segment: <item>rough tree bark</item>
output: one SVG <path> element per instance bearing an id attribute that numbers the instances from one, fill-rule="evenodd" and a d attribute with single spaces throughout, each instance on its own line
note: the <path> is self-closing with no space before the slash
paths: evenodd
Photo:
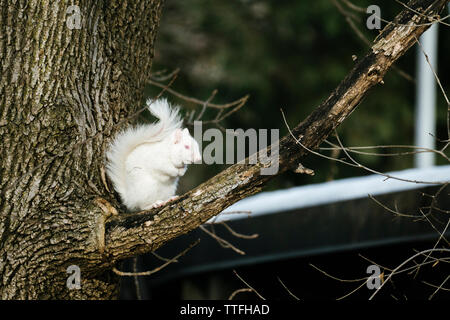
<path id="1" fill-rule="evenodd" d="M 154 42 L 159 23 L 162 5 L 160 0 L 50 1 L 14 1 L 0 0 L 0 136 L 1 142 L 0 265 L 0 298 L 63 298 L 67 297 L 102 298 L 115 297 L 117 290 L 117 279 L 102 270 L 98 272 L 82 265 L 95 265 L 104 259 L 97 253 L 96 226 L 103 218 L 102 212 L 93 200 L 107 193 L 102 185 L 100 174 L 106 142 L 112 134 L 113 125 L 135 111 L 142 99 L 143 90 L 150 73 Z M 66 290 L 67 265 L 79 264 L 82 272 L 82 290 Z M 75 18 L 72 10 L 66 11 L 73 2 L 80 8 L 81 29 L 69 29 L 66 18 Z"/>
<path id="2" fill-rule="evenodd" d="M 1 187 L 0 218 L 0 297 L 4 299 L 19 298 L 115 298 L 118 288 L 118 279 L 109 272 L 118 260 L 155 250 L 168 241 L 197 227 L 235 202 L 258 191 L 272 176 L 263 176 L 258 173 L 268 162 L 252 165 L 238 164 L 231 167 L 165 207 L 135 214 L 111 215 L 120 209 L 115 196 L 106 190 L 100 178 L 105 148 L 110 138 L 118 129 L 116 124 L 134 112 L 141 101 L 142 91 L 150 72 L 153 46 L 161 12 L 161 2 L 156 0 L 78 1 L 82 17 L 80 30 L 66 28 L 67 3 L 62 1 L 53 3 L 0 0 L 0 58 L 1 68 L 0 89 Z M 369 53 L 357 61 L 353 69 L 325 101 L 304 121 L 292 131 L 305 147 L 314 149 L 355 109 L 370 88 L 381 82 L 389 67 L 411 47 L 419 36 L 429 27 L 427 15 L 437 15 L 449 0 L 413 0 L 407 5 L 415 11 L 405 9 L 381 32 Z M 290 135 L 280 140 L 279 151 L 280 173 L 296 167 L 300 158 L 308 153 Z M 79 266 L 82 273 L 81 290 L 69 290 L 66 286 L 66 268 L 71 265 Z"/>

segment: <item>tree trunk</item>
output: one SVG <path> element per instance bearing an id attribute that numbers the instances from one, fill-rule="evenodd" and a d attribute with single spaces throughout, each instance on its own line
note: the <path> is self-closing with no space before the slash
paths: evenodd
<path id="1" fill-rule="evenodd" d="M 5 299 L 63 298 L 113 298 L 118 292 L 118 280 L 103 269 L 98 272 L 91 266 L 101 264 L 104 258 L 98 251 L 97 225 L 104 219 L 102 210 L 92 201 L 98 196 L 109 198 L 103 185 L 100 172 L 108 139 L 117 129 L 114 124 L 134 111 L 141 104 L 143 89 L 149 76 L 156 32 L 158 28 L 162 4 L 160 0 L 131 0 L 77 1 L 81 25 L 77 26 L 77 9 L 69 8 L 73 1 L 14 1 L 0 0 L 0 125 L 1 153 L 0 252 L 0 298 Z M 81 290 L 68 290 L 66 280 L 70 275 L 65 270 L 72 264 L 81 267 Z"/>
<path id="2" fill-rule="evenodd" d="M 233 203 L 258 191 L 272 176 L 260 176 L 260 169 L 269 163 L 260 161 L 253 165 L 236 164 L 165 207 L 135 214 L 123 214 L 110 218 L 119 209 L 119 203 L 104 186 L 101 179 L 105 147 L 123 121 L 141 105 L 142 90 L 149 76 L 153 46 L 161 12 L 161 2 L 156 0 L 126 0 L 80 1 L 81 29 L 69 29 L 66 23 L 68 3 L 56 1 L 49 6 L 41 3 L 0 0 L 0 50 L 1 74 L 0 84 L 1 192 L 0 215 L 0 295 L 1 299 L 59 298 L 112 298 L 117 295 L 118 279 L 109 272 L 118 260 L 156 249 L 168 241 L 197 227 Z M 322 105 L 292 131 L 306 148 L 315 148 L 354 110 L 370 89 L 381 81 L 391 65 L 413 45 L 418 37 L 429 27 L 427 15 L 435 16 L 449 0 L 413 0 L 407 5 L 414 10 L 405 9 L 381 32 L 369 53 L 357 62 L 354 68 Z M 291 135 L 281 139 L 279 147 L 280 173 L 296 166 L 301 157 L 308 153 Z M 67 267 L 77 265 L 81 271 L 81 289 L 69 289 L 66 283 L 68 276 Z M 409 23 L 415 26 L 404 27 Z"/>

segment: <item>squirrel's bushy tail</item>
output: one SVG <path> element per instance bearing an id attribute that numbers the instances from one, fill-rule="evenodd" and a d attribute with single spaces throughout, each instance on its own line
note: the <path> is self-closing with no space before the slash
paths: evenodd
<path id="1" fill-rule="evenodd" d="M 149 110 L 155 117 L 159 119 L 158 123 L 152 125 L 150 129 L 148 125 L 147 128 L 153 132 L 147 132 L 150 134 L 149 139 L 156 138 L 157 141 L 161 140 L 176 129 L 181 128 L 182 124 L 182 120 L 179 114 L 179 108 L 176 106 L 171 106 L 165 98 L 162 98 L 154 101 L 151 99 L 147 100 L 147 106 Z"/>
<path id="2" fill-rule="evenodd" d="M 159 99 L 154 101 L 150 98 L 147 102 L 147 107 L 152 114 L 160 120 L 157 123 L 140 125 L 126 129 L 119 133 L 112 142 L 106 153 L 106 171 L 113 184 L 115 189 L 123 199 L 126 191 L 126 172 L 125 163 L 128 156 L 135 148 L 144 143 L 149 143 L 161 141 L 176 129 L 181 128 L 182 120 L 180 116 L 178 107 L 171 107 L 166 99 Z"/>

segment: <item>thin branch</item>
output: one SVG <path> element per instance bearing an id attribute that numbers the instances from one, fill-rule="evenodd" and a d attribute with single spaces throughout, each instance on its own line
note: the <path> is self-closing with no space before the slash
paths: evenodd
<path id="1" fill-rule="evenodd" d="M 216 90 L 215 88 L 209 97 L 204 103 L 202 107 L 202 109 L 200 113 L 199 114 L 196 119 L 197 121 L 201 119 L 206 109 L 208 104 L 212 101 L 218 92 L 217 88 Z"/>
<path id="2" fill-rule="evenodd" d="M 392 277 L 395 273 L 396 274 L 399 269 L 412 260 L 417 257 L 423 254 L 423 253 L 434 252 L 446 252 L 450 253 L 450 249 L 447 249 L 441 248 L 439 249 L 430 249 L 424 250 L 410 257 L 404 261 L 393 270 L 386 279 L 376 290 L 370 297 L 369 300 L 372 300 L 375 296 Z"/>
<path id="3" fill-rule="evenodd" d="M 406 4 L 398 0 L 394 0 L 398 3 L 412 12 L 433 21 L 431 23 L 437 22 L 447 26 L 450 26 L 450 24 L 449 24 L 443 21 L 450 17 L 450 15 L 448 15 L 442 18 L 438 19 L 434 18 L 436 17 L 431 17 L 416 10 L 412 8 Z"/>
<path id="4" fill-rule="evenodd" d="M 406 179 L 398 177 L 393 176 L 385 173 L 380 172 L 362 165 L 356 161 L 351 157 L 346 149 L 342 144 L 339 139 L 336 131 L 335 133 L 339 143 L 340 149 L 344 151 L 347 156 L 353 163 L 349 162 L 324 155 L 320 153 L 310 149 L 300 142 L 300 141 L 293 133 L 288 124 L 284 113 L 282 109 L 280 109 L 286 126 L 291 136 L 295 141 L 299 145 L 310 153 L 314 154 L 320 157 L 334 161 L 340 162 L 345 164 L 351 166 L 363 169 L 372 173 L 380 175 L 390 179 L 393 179 L 406 182 L 410 182 L 418 184 L 423 184 L 440 185 L 450 183 L 446 181 L 426 181 Z"/>
<path id="5" fill-rule="evenodd" d="M 450 162 L 450 158 L 441 150 L 438 150 L 422 147 L 406 145 L 380 145 L 376 146 L 367 146 L 349 147 L 345 147 L 346 151 L 358 154 L 376 156 L 396 156 L 411 155 L 420 153 L 424 153 L 428 152 L 437 154 L 441 156 L 449 162 Z M 386 153 L 364 152 L 358 150 L 371 149 L 380 149 L 382 148 L 398 148 L 415 149 L 415 151 L 394 153 Z M 327 140 L 323 141 L 333 147 L 322 147 L 318 150 L 342 150 L 341 147 Z"/>
<path id="6" fill-rule="evenodd" d="M 115 273 L 120 276 L 147 276 L 156 273 L 170 264 L 176 262 L 178 262 L 178 258 L 179 258 L 184 255 L 201 241 L 198 239 L 187 248 L 176 256 L 168 261 L 162 265 L 152 270 L 143 272 L 123 272 L 118 270 L 117 268 L 113 267 L 112 271 Z"/>
<path id="7" fill-rule="evenodd" d="M 179 73 L 181 69 L 177 68 L 171 72 L 165 75 L 163 74 L 167 72 L 168 71 L 164 69 L 153 73 L 149 76 L 154 80 L 160 82 L 166 81 L 172 78 L 174 75 Z"/>
<path id="8" fill-rule="evenodd" d="M 331 275 L 323 270 L 322 270 L 316 266 L 310 263 L 309 265 L 315 269 L 322 273 L 326 276 L 334 280 L 336 280 L 342 282 L 347 282 L 351 283 L 356 282 L 362 282 L 359 286 L 350 292 L 336 299 L 337 300 L 341 300 L 349 296 L 357 291 L 361 288 L 366 284 L 369 277 L 365 277 L 357 279 L 342 279 Z"/>
<path id="9" fill-rule="evenodd" d="M 337 0 L 332 0 L 333 3 L 341 14 L 344 16 L 346 21 L 350 27 L 358 37 L 365 44 L 370 47 L 372 43 L 361 31 L 357 26 L 355 23 L 355 16 L 349 12 L 343 9 L 342 7 Z M 393 65 L 392 67 L 394 71 L 395 71 L 402 77 L 408 81 L 413 82 L 414 84 L 415 81 L 413 77 L 406 72 L 397 67 L 398 66 Z M 350 6 L 350 2 L 346 2 L 347 5 Z M 360 8 L 353 5 L 353 9 L 356 8 Z M 366 10 L 361 8 L 364 12 L 365 14 Z"/>
<path id="10" fill-rule="evenodd" d="M 422 45 L 420 41 L 416 38 L 416 40 L 418 43 L 420 48 L 426 59 L 427 63 L 432 71 L 435 78 L 446 101 L 447 105 L 447 137 L 450 141 L 450 102 L 448 97 L 444 90 L 439 78 L 429 60 L 428 56 L 424 50 Z M 450 142 L 445 145 L 441 151 L 445 150 L 449 144 Z"/>
<path id="11" fill-rule="evenodd" d="M 154 256 L 160 260 L 164 262 L 168 262 L 169 261 L 174 262 L 178 262 L 178 261 L 173 259 L 165 258 L 161 256 L 155 252 L 151 252 L 153 256 Z"/>
<path id="12" fill-rule="evenodd" d="M 136 291 L 136 294 L 137 300 L 142 300 L 141 288 L 139 280 L 137 276 L 134 276 L 133 278 Z M 132 260 L 132 267 L 133 273 L 137 273 L 137 257 L 134 257 Z"/>
<path id="13" fill-rule="evenodd" d="M 400 217 L 413 218 L 422 218 L 417 220 L 424 220 L 424 215 L 420 216 L 419 215 L 407 214 L 401 213 L 398 209 L 396 204 L 395 209 L 392 209 L 382 203 L 370 194 L 368 194 L 368 197 L 378 205 L 389 212 L 393 213 L 395 215 Z M 432 213 L 429 213 L 425 215 L 428 215 Z"/>
<path id="14" fill-rule="evenodd" d="M 206 227 L 202 226 L 199 226 L 200 229 L 209 235 L 216 240 L 217 240 L 220 245 L 224 248 L 229 248 L 238 253 L 238 254 L 245 255 L 245 252 L 237 248 L 229 242 L 219 236 L 213 232 L 209 231 Z"/>
<path id="15" fill-rule="evenodd" d="M 441 232 L 437 229 L 431 221 L 430 221 L 427 216 L 426 218 L 428 222 L 432 227 L 439 235 L 439 237 L 435 243 L 432 249 L 435 249 L 440 241 L 442 240 L 440 239 L 444 239 L 448 246 L 450 244 L 444 236 L 444 235 L 448 228 L 450 223 L 450 219 L 448 219 L 447 223 L 443 231 Z M 427 256 L 424 259 L 422 263 L 422 264 L 425 263 L 430 256 L 431 254 L 431 252 L 429 252 Z M 415 276 L 417 276 L 418 273 L 420 269 L 420 265 L 417 269 Z"/>
<path id="16" fill-rule="evenodd" d="M 261 295 L 251 286 L 240 276 L 239 275 L 234 269 L 233 272 L 246 286 L 254 292 L 257 296 L 263 300 L 267 300 Z"/>
<path id="17" fill-rule="evenodd" d="M 350 8 L 355 11 L 359 12 L 366 13 L 367 9 L 363 7 L 358 6 L 354 4 L 348 0 L 340 0 L 344 3 Z"/>
<path id="18" fill-rule="evenodd" d="M 211 103 L 206 101 L 202 101 L 198 99 L 184 95 L 172 89 L 168 88 L 166 91 L 179 98 L 192 103 L 203 106 L 204 105 L 211 108 L 220 109 L 226 109 L 240 104 L 244 101 L 248 101 L 249 95 L 247 95 L 237 100 L 230 103 L 223 104 L 219 104 Z M 160 83 L 153 80 L 149 80 L 149 83 L 155 86 L 162 88 L 166 87 L 166 85 L 160 84 Z"/>
<path id="19" fill-rule="evenodd" d="M 434 288 L 436 288 L 436 289 L 429 297 L 429 299 L 430 301 L 439 290 L 448 291 L 450 291 L 450 288 L 446 288 L 442 286 L 449 280 L 450 276 L 450 274 L 439 286 L 429 283 L 425 281 L 422 281 L 422 283 L 423 283 Z"/>
<path id="20" fill-rule="evenodd" d="M 228 225 L 224 222 L 220 222 L 232 235 L 239 238 L 248 239 L 254 239 L 258 237 L 260 235 L 256 234 L 248 235 L 241 234 L 235 231 Z"/>
<path id="21" fill-rule="evenodd" d="M 420 264 L 421 267 L 422 266 L 427 265 L 439 262 L 448 263 L 450 263 L 450 261 L 446 261 L 449 260 L 444 258 L 438 259 L 431 256 L 430 259 L 433 261 L 428 261 Z M 360 254 L 358 254 L 359 256 L 374 265 L 376 265 L 382 269 L 391 272 L 394 270 L 392 269 L 381 265 Z M 414 270 L 419 266 L 419 264 L 416 264 L 416 265 L 406 268 L 397 271 L 396 274 L 404 273 L 409 271 Z"/>
<path id="22" fill-rule="evenodd" d="M 309 264 L 309 265 L 318 271 L 322 273 L 326 276 L 334 280 L 342 282 L 353 282 L 368 281 L 366 280 L 370 277 L 365 277 L 357 279 L 343 279 L 333 276 L 321 269 L 314 265 L 310 263 Z"/>
<path id="23" fill-rule="evenodd" d="M 342 300 L 346 298 L 356 292 L 360 289 L 365 285 L 366 285 L 366 281 L 363 282 L 357 287 L 353 290 L 343 296 L 340 297 L 335 300 Z"/>
<path id="24" fill-rule="evenodd" d="M 247 288 L 236 289 L 229 297 L 228 300 L 233 300 L 234 297 L 238 294 L 244 292 L 253 292 L 253 289 Z"/>
<path id="25" fill-rule="evenodd" d="M 377 171 L 366 166 L 362 165 L 353 158 L 346 149 L 343 145 L 338 136 L 337 132 L 334 133 L 339 144 L 339 145 L 346 155 L 356 166 L 372 173 L 381 175 L 387 177 L 385 178 L 393 179 L 406 182 L 410 182 L 418 184 L 435 184 L 440 185 L 450 183 L 447 181 L 435 181 L 437 182 L 426 181 L 407 179 L 397 177 Z"/>
<path id="26" fill-rule="evenodd" d="M 278 280 L 289 294 L 295 299 L 298 300 L 300 300 L 297 296 L 293 294 L 281 280 L 278 276 L 277 278 Z"/>
<path id="27" fill-rule="evenodd" d="M 439 290 L 444 290 L 447 288 L 443 288 L 443 285 L 450 279 L 450 275 L 447 276 L 447 277 L 439 286 L 433 293 L 433 294 L 430 295 L 429 300 L 431 300 Z M 450 290 L 450 289 L 446 289 L 449 290 Z"/>
<path id="28" fill-rule="evenodd" d="M 366 257 L 361 254 L 358 254 L 359 256 L 370 263 L 379 267 L 384 270 L 392 271 L 392 269 L 390 269 L 375 262 Z"/>

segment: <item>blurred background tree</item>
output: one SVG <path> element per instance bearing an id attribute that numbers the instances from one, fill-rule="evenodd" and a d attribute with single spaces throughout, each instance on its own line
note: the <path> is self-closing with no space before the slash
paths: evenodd
<path id="1" fill-rule="evenodd" d="M 206 100 L 214 89 L 219 89 L 213 102 L 226 103 L 250 93 L 250 99 L 243 108 L 223 121 L 225 128 L 280 128 L 280 137 L 287 133 L 279 108 L 283 109 L 292 126 L 302 120 L 318 105 L 323 101 L 344 77 L 354 63 L 352 56 L 361 57 L 370 49 L 353 31 L 331 0 L 299 1 L 273 0 L 238 0 L 234 1 L 212 0 L 167 0 L 164 9 L 160 31 L 157 39 L 153 71 L 181 69 L 180 74 L 171 88 L 186 95 Z M 391 145 L 413 145 L 415 84 L 391 70 L 385 78 L 384 85 L 376 87 L 339 129 L 339 134 L 345 146 Z M 298 175 L 289 172 L 277 177 L 264 190 L 283 188 L 352 176 L 368 174 L 364 171 L 310 155 L 305 161 L 304 165 L 315 170 L 315 176 Z M 378 157 L 361 155 L 354 158 L 371 168 L 384 172 L 409 168 L 413 166 L 413 156 Z M 440 28 L 439 43 L 439 75 L 445 90 L 449 90 L 450 63 L 444 52 L 450 52 L 449 28 Z M 181 192 L 193 187 L 223 169 L 226 165 L 194 166 L 187 172 L 190 178 L 182 179 Z M 365 1 L 354 2 L 363 9 L 374 3 L 380 6 L 383 20 L 391 20 L 403 6 L 396 1 Z M 437 116 L 437 137 L 446 137 L 446 105 L 442 95 L 438 93 Z M 416 50 L 411 50 L 396 65 L 414 78 L 415 74 Z M 350 10 L 358 19 L 358 28 L 371 42 L 379 31 L 366 29 L 367 14 Z M 197 107 L 167 94 L 172 102 L 180 103 L 188 110 Z M 149 86 L 147 94 L 152 96 L 161 91 L 158 87 Z M 379 148 L 376 152 L 394 152 Z M 328 156 L 332 151 L 324 151 Z M 443 162 L 437 157 L 438 164 Z"/>

